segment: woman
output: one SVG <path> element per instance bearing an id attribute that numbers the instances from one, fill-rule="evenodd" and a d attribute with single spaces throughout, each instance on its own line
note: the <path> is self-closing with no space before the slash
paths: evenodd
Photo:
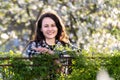
<path id="1" fill-rule="evenodd" d="M 65 28 L 65 27 L 62 22 L 59 16 L 54 12 L 46 12 L 42 14 L 38 19 L 36 23 L 36 29 L 34 38 L 29 44 L 27 48 L 26 53 L 30 56 L 36 54 L 47 53 L 52 55 L 55 54 L 56 45 L 57 47 L 69 45 L 69 39 L 66 33 Z"/>
<path id="2" fill-rule="evenodd" d="M 64 50 L 65 52 L 66 50 L 65 46 L 66 47 L 73 50 L 73 48 L 76 49 L 78 49 L 72 46 L 70 46 L 69 38 L 68 37 L 65 30 L 65 25 L 64 27 L 63 23 L 58 15 L 54 12 L 46 12 L 42 14 L 38 19 L 36 23 L 36 29 L 34 39 L 29 43 L 27 48 L 26 53 L 30 56 L 37 54 L 42 54 L 46 53 L 52 55 L 53 55 L 58 52 L 55 51 L 58 51 L 59 48 L 61 52 L 62 51 L 63 52 L 60 54 L 57 54 L 61 56 L 61 54 L 63 54 Z M 63 72 L 64 73 L 68 73 L 68 71 L 64 70 L 68 68 L 62 67 L 61 67 L 60 71 L 59 69 L 56 71 L 60 72 L 59 71 Z M 59 60 L 55 60 L 55 63 L 59 64 L 62 59 L 63 62 L 62 58 L 59 62 Z M 65 63 L 67 62 L 65 61 L 64 61 Z"/>

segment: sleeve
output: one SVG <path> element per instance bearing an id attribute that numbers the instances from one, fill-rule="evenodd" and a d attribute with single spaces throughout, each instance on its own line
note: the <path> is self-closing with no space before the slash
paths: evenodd
<path id="1" fill-rule="evenodd" d="M 36 42 L 33 42 L 29 43 L 26 49 L 26 53 L 29 57 L 30 56 L 40 53 L 36 51 L 32 48 L 36 47 Z"/>

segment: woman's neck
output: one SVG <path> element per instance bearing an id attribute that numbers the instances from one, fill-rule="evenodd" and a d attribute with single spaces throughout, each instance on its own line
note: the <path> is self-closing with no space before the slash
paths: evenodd
<path id="1" fill-rule="evenodd" d="M 46 43 L 49 45 L 55 45 L 55 39 L 46 39 Z"/>

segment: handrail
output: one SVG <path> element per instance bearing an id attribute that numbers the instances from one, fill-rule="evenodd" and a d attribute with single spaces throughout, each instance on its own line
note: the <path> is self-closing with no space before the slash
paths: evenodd
<path id="1" fill-rule="evenodd" d="M 14 57 L 14 59 L 22 59 L 20 60 L 25 59 L 26 60 L 27 59 L 31 60 L 36 58 L 38 57 Z M 64 56 L 60 57 L 60 59 L 72 59 L 74 57 L 68 56 Z M 10 60 L 10 57 L 0 57 L 0 60 Z M 12 66 L 14 65 L 7 63 L 9 64 L 0 64 L 0 66 Z M 25 65 L 28 66 L 40 66 L 40 64 L 28 64 L 30 65 Z M 70 66 L 70 64 L 62 64 L 62 66 Z M 59 58 L 55 58 L 53 59 L 57 59 Z"/>
<path id="2" fill-rule="evenodd" d="M 14 59 L 33 59 L 37 57 L 35 57 L 14 57 Z M 0 57 L 0 60 L 9 60 L 11 58 L 9 57 Z M 74 58 L 70 56 L 66 57 L 59 57 L 62 58 Z M 56 59 L 58 58 L 53 58 Z"/>

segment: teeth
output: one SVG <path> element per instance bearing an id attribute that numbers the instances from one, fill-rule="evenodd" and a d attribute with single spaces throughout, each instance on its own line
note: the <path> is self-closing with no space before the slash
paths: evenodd
<path id="1" fill-rule="evenodd" d="M 54 34 L 52 32 L 48 32 L 48 34 Z"/>
<path id="2" fill-rule="evenodd" d="M 51 35 L 50 33 L 49 35 Z"/>

